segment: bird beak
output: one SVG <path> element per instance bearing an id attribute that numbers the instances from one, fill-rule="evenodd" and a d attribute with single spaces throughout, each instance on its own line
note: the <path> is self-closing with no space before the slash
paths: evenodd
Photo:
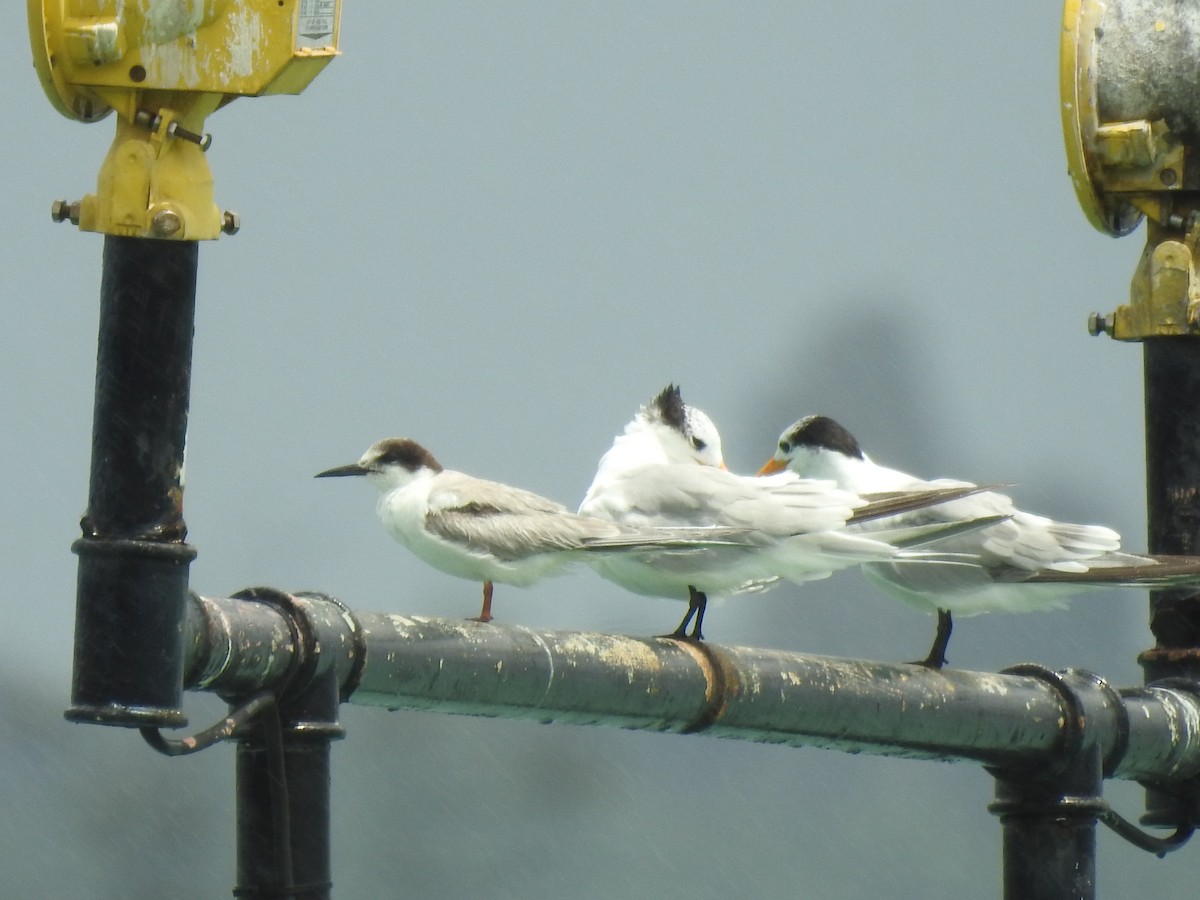
<path id="1" fill-rule="evenodd" d="M 314 477 L 318 478 L 329 477 L 362 476 L 368 474 L 369 470 L 358 462 L 333 468 L 317 473 Z"/>
<path id="2" fill-rule="evenodd" d="M 787 468 L 787 463 L 774 458 L 772 458 L 765 463 L 756 474 L 760 476 L 778 473 Z"/>

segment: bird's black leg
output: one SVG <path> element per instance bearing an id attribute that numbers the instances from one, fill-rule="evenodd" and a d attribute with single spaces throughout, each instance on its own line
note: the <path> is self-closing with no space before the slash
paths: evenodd
<path id="1" fill-rule="evenodd" d="M 689 605 L 688 610 L 680 624 L 674 632 L 666 636 L 678 639 L 689 639 L 699 641 L 703 640 L 702 625 L 707 602 L 706 594 L 689 585 Z M 688 636 L 687 627 L 695 616 L 695 622 L 692 632 Z"/>
<path id="2" fill-rule="evenodd" d="M 705 593 L 700 591 L 689 585 L 689 605 L 694 605 L 696 610 L 695 622 L 690 636 L 694 640 L 699 641 L 703 641 L 702 626 L 707 604 L 707 597 Z"/>
<path id="3" fill-rule="evenodd" d="M 942 669 L 946 664 L 945 654 L 951 634 L 953 625 L 951 611 L 939 608 L 937 626 L 934 640 L 928 655 L 925 659 L 916 663 L 927 668 Z"/>

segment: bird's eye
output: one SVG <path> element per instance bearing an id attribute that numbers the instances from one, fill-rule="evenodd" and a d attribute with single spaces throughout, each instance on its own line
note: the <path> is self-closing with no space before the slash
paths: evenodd
<path id="1" fill-rule="evenodd" d="M 707 445 L 705 441 L 695 436 L 691 436 L 691 446 L 698 451 L 703 451 Z"/>
<path id="2" fill-rule="evenodd" d="M 787 441 L 780 441 L 778 446 L 781 452 L 786 453 L 790 452 L 791 446 Z"/>

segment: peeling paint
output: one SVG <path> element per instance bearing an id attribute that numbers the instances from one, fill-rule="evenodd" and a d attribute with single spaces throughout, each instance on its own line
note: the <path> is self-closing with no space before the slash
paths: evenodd
<path id="1" fill-rule="evenodd" d="M 642 641 L 605 635 L 577 634 L 559 643 L 559 648 L 565 653 L 595 656 L 606 665 L 625 669 L 630 683 L 636 679 L 639 673 L 653 673 L 661 670 L 662 662 L 652 648 Z"/>
<path id="2" fill-rule="evenodd" d="M 1007 682 L 1004 678 L 982 676 L 978 678 L 976 685 L 979 689 L 986 693 L 998 696 L 1007 696 L 1009 692 L 1009 687 Z"/>
<path id="3" fill-rule="evenodd" d="M 1179 707 L 1175 704 L 1164 704 L 1171 745 L 1174 746 L 1179 744 L 1182 730 L 1179 719 Z"/>
<path id="4" fill-rule="evenodd" d="M 544 651 L 548 664 L 549 671 L 547 677 L 544 691 L 536 706 L 539 707 L 544 703 L 554 683 L 555 675 L 555 659 L 554 654 L 544 638 L 540 635 L 534 632 L 530 632 L 530 634 L 539 647 Z"/>
<path id="5" fill-rule="evenodd" d="M 199 83 L 201 74 L 196 57 L 185 37 L 193 34 L 204 18 L 202 3 L 190 3 L 186 0 L 153 0 L 145 10 L 141 34 L 136 42 L 141 48 L 142 62 L 151 83 L 179 85 L 183 90 Z"/>
<path id="6" fill-rule="evenodd" d="M 196 30 L 205 18 L 205 3 L 201 0 L 152 0 L 144 12 L 144 35 L 148 42 L 159 44 L 173 41 Z"/>
<path id="7" fill-rule="evenodd" d="M 228 17 L 230 34 L 230 39 L 226 46 L 229 53 L 226 77 L 234 76 L 249 77 L 255 73 L 255 62 L 263 43 L 262 22 L 260 17 L 247 6 Z"/>

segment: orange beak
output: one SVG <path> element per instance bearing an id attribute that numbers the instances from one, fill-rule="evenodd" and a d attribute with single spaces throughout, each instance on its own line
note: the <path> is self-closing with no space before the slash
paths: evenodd
<path id="1" fill-rule="evenodd" d="M 787 468 L 787 463 L 779 461 L 778 459 L 772 458 L 765 463 L 756 474 L 760 476 L 778 473 Z"/>

